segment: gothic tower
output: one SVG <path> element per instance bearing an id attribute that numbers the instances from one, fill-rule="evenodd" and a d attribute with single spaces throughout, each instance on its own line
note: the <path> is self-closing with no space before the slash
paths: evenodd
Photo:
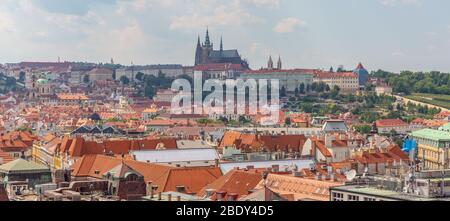
<path id="1" fill-rule="evenodd" d="M 278 70 L 282 70 L 282 64 L 281 57 L 279 56 L 277 64 L 277 68 Z"/>
<path id="2" fill-rule="evenodd" d="M 270 55 L 267 68 L 270 70 L 272 70 L 274 66 L 273 63 L 272 57 Z"/>
<path id="3" fill-rule="evenodd" d="M 202 49 L 200 41 L 200 36 L 198 36 L 198 40 L 196 48 L 195 61 L 195 65 L 197 65 L 201 63 L 202 55 Z"/>

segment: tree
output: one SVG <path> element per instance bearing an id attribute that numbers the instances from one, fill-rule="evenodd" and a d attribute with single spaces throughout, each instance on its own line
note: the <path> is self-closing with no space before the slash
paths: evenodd
<path id="1" fill-rule="evenodd" d="M 158 73 L 158 78 L 164 78 L 165 76 L 165 74 L 161 71 L 163 70 L 159 70 Z"/>
<path id="2" fill-rule="evenodd" d="M 305 84 L 302 82 L 299 87 L 299 93 L 301 94 L 305 94 Z"/>
<path id="3" fill-rule="evenodd" d="M 371 126 L 367 125 L 363 125 L 359 126 L 354 126 L 355 131 L 362 134 L 369 134 L 371 131 Z"/>
<path id="4" fill-rule="evenodd" d="M 144 80 L 144 73 L 140 72 L 138 72 L 135 77 L 137 80 L 142 81 Z"/>
<path id="5" fill-rule="evenodd" d="M 286 88 L 284 87 L 281 88 L 280 96 L 282 97 L 286 97 L 287 95 Z"/>
<path id="6" fill-rule="evenodd" d="M 101 118 L 99 114 L 95 113 L 93 113 L 90 117 L 90 119 L 96 122 L 102 121 L 101 120 Z"/>
<path id="7" fill-rule="evenodd" d="M 295 89 L 295 96 L 297 97 L 299 94 L 299 88 L 297 86 Z"/>
<path id="8" fill-rule="evenodd" d="M 289 117 L 285 119 L 285 124 L 286 126 L 290 126 L 291 124 L 292 123 L 290 118 Z"/>
<path id="9" fill-rule="evenodd" d="M 84 75 L 83 80 L 83 82 L 87 84 L 88 83 L 90 82 L 90 78 L 89 75 Z"/>
<path id="10" fill-rule="evenodd" d="M 124 75 L 120 77 L 120 82 L 124 85 L 128 85 L 130 83 L 130 79 L 126 76 Z"/>
<path id="11" fill-rule="evenodd" d="M 390 137 L 393 138 L 391 137 L 396 137 L 398 134 L 396 130 L 394 129 L 392 129 L 389 134 Z"/>
<path id="12" fill-rule="evenodd" d="M 339 96 L 340 89 L 336 84 L 331 91 L 331 96 L 333 99 L 337 98 L 338 94 Z"/>
<path id="13" fill-rule="evenodd" d="M 401 111 L 403 110 L 402 105 L 401 107 L 400 103 L 397 103 L 396 108 L 396 110 L 400 112 Z"/>
<path id="14" fill-rule="evenodd" d="M 19 73 L 19 80 L 20 82 L 24 82 L 25 81 L 26 73 L 22 71 Z"/>

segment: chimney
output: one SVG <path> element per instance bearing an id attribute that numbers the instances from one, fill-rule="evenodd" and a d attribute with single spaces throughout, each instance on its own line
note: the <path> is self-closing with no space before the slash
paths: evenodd
<path id="1" fill-rule="evenodd" d="M 328 148 L 332 146 L 332 142 L 334 139 L 333 135 L 327 134 L 325 136 L 325 147 Z"/>
<path id="2" fill-rule="evenodd" d="M 185 186 L 181 185 L 177 186 L 176 187 L 176 192 L 183 193 L 187 192 L 186 191 L 186 190 Z"/>
<path id="3" fill-rule="evenodd" d="M 275 172 L 279 172 L 280 166 L 278 165 L 272 165 L 272 171 Z"/>
<path id="4" fill-rule="evenodd" d="M 146 194 L 148 197 L 149 195 L 152 200 L 153 196 L 153 189 L 152 182 L 147 182 L 146 189 Z"/>
<path id="5" fill-rule="evenodd" d="M 236 193 L 229 193 L 228 196 L 228 200 L 226 201 L 237 201 L 238 197 L 238 194 Z"/>
<path id="6" fill-rule="evenodd" d="M 206 189 L 205 192 L 206 192 L 206 196 L 204 197 L 208 198 L 211 198 L 214 193 L 216 190 L 214 189 Z"/>
<path id="7" fill-rule="evenodd" d="M 294 177 L 302 177 L 302 173 L 299 171 L 294 171 L 293 174 Z"/>
<path id="8" fill-rule="evenodd" d="M 177 196 L 177 201 L 180 202 L 181 200 L 181 196 Z"/>
<path id="9" fill-rule="evenodd" d="M 216 194 L 217 201 L 223 201 L 227 193 L 228 192 L 222 191 L 217 191 Z"/>
<path id="10" fill-rule="evenodd" d="M 158 201 L 161 201 L 162 199 L 162 193 L 160 191 L 158 194 Z"/>
<path id="11" fill-rule="evenodd" d="M 168 201 L 172 201 L 172 194 L 168 194 Z"/>

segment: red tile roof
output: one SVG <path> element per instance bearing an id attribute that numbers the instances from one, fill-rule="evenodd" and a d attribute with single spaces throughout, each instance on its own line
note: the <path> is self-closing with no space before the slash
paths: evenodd
<path id="1" fill-rule="evenodd" d="M 194 68 L 195 71 L 222 71 L 233 70 L 242 71 L 246 69 L 241 65 L 239 64 L 225 63 L 216 63 L 214 64 L 208 64 L 196 65 Z"/>
<path id="2" fill-rule="evenodd" d="M 73 139 L 68 139 L 70 138 L 66 137 L 61 142 L 60 152 L 63 153 L 67 152 L 70 156 L 75 157 L 80 157 L 84 155 L 91 154 L 98 154 L 109 153 L 111 152 L 115 154 L 127 154 L 131 150 L 153 150 L 158 148 L 171 149 L 177 149 L 176 138 L 145 139 L 139 140 L 106 140 L 101 143 L 94 141 L 87 141 L 81 137 L 77 137 Z"/>
<path id="3" fill-rule="evenodd" d="M 269 174 L 266 185 L 269 188 L 273 191 L 281 195 L 292 194 L 295 201 L 304 200 L 308 200 L 329 201 L 329 190 L 331 187 L 343 185 L 343 182 L 321 181 L 312 179 L 302 178 L 285 175 Z M 257 188 L 261 188 L 265 185 L 261 182 Z"/>
<path id="4" fill-rule="evenodd" d="M 240 170 L 232 170 L 205 187 L 200 191 L 196 194 L 201 197 L 205 196 L 206 190 L 211 189 L 218 191 L 223 191 L 229 193 L 233 193 L 238 194 L 238 198 L 248 195 L 250 190 L 254 189 L 262 179 L 262 173 L 249 172 Z M 216 199 L 216 195 L 214 193 L 212 197 L 213 200 Z"/>
<path id="5" fill-rule="evenodd" d="M 0 150 L 0 165 L 3 164 L 5 164 L 14 160 L 15 159 L 8 154 Z"/>
<path id="6" fill-rule="evenodd" d="M 379 127 L 393 127 L 404 126 L 408 126 L 408 123 L 405 122 L 400 119 L 383 119 L 381 120 L 377 120 L 376 122 L 376 126 Z"/>
<path id="7" fill-rule="evenodd" d="M 259 137 L 262 142 L 263 142 L 263 146 L 272 152 L 275 152 L 279 150 L 290 152 L 301 152 L 303 146 L 306 141 L 306 137 L 303 135 L 279 135 L 275 136 L 269 135 L 263 135 Z"/>
<path id="8" fill-rule="evenodd" d="M 315 75 L 316 78 L 358 78 L 358 75 L 356 73 L 352 72 L 316 72 Z"/>
<path id="9" fill-rule="evenodd" d="M 265 74 L 270 73 L 268 74 L 275 73 L 305 73 L 312 74 L 317 72 L 320 70 L 314 69 L 285 69 L 281 70 L 271 69 L 273 70 L 267 69 L 264 69 L 260 70 L 254 70 L 246 71 L 245 74 Z"/>
<path id="10" fill-rule="evenodd" d="M 187 194 L 195 194 L 205 186 L 211 183 L 222 175 L 219 168 L 215 167 L 189 168 L 177 168 L 141 162 L 128 159 L 121 159 L 117 157 L 111 157 L 103 155 L 86 155 L 76 161 L 72 168 L 73 170 L 72 175 L 75 177 L 88 177 L 102 179 L 103 174 L 119 165 L 123 162 L 132 169 L 144 176 L 145 182 L 152 182 L 152 184 L 158 186 L 157 192 L 176 191 L 176 187 L 180 185 L 185 186 Z"/>

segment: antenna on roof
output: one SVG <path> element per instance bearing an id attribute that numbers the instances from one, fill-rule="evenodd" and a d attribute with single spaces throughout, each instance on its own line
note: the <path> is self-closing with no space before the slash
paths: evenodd
<path id="1" fill-rule="evenodd" d="M 346 173 L 345 174 L 347 181 L 353 181 L 353 180 L 356 176 L 357 174 L 355 170 L 351 170 Z"/>
<path id="2" fill-rule="evenodd" d="M 368 172 L 368 167 L 365 167 L 364 172 L 362 176 L 362 178 L 365 178 Z"/>

